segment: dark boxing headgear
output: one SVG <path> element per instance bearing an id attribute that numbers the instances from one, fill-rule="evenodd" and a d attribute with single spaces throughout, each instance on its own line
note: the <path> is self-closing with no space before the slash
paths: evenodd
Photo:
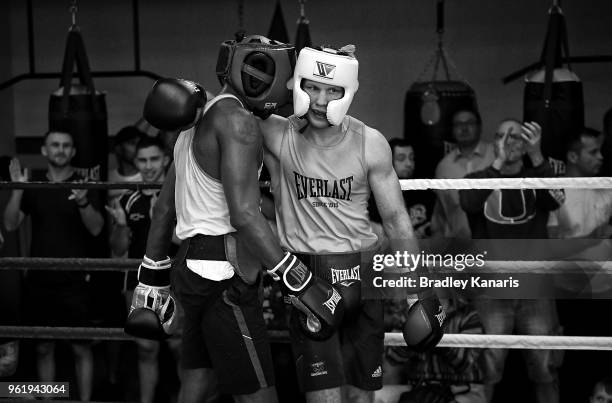
<path id="1" fill-rule="evenodd" d="M 259 35 L 246 36 L 239 42 L 232 40 L 223 42 L 220 49 L 216 68 L 216 72 L 221 84 L 227 83 L 242 96 L 249 109 L 259 116 L 265 118 L 279 108 L 291 102 L 291 93 L 287 88 L 286 83 L 292 76 L 296 58 L 294 46 L 269 39 Z"/>

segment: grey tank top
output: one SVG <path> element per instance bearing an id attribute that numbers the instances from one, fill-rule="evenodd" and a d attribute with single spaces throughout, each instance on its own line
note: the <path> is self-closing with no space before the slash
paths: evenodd
<path id="1" fill-rule="evenodd" d="M 293 116 L 288 119 L 288 124 L 284 130 L 279 158 L 280 166 L 280 177 L 272 185 L 272 191 L 275 197 L 277 224 L 281 245 L 290 251 L 305 253 L 343 253 L 362 250 L 375 243 L 377 239 L 371 227 L 367 210 L 370 188 L 367 177 L 367 168 L 365 158 L 365 131 L 371 129 L 357 119 L 347 116 L 342 123 L 343 139 L 338 143 L 329 147 L 318 146 L 307 140 L 298 132 L 302 121 Z"/>

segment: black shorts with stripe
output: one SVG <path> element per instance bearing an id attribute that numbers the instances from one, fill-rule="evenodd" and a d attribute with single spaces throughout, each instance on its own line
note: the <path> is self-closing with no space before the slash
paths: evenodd
<path id="1" fill-rule="evenodd" d="M 382 388 L 382 360 L 384 349 L 384 317 L 383 300 L 362 300 L 360 306 L 350 316 L 346 316 L 340 328 L 330 339 L 323 341 L 316 341 L 306 337 L 297 320 L 297 315 L 303 314 L 295 309 L 291 309 L 290 318 L 290 333 L 299 384 L 303 392 L 315 391 L 347 385 L 351 385 L 364 390 L 377 390 Z M 333 283 L 340 281 L 361 281 L 360 271 L 369 269 L 362 266 L 361 253 L 348 254 L 313 255 L 299 254 L 299 258 L 319 277 Z"/>
<path id="2" fill-rule="evenodd" d="M 217 375 L 221 392 L 234 395 L 253 393 L 262 388 L 274 385 L 274 374 L 270 348 L 267 332 L 263 317 L 261 293 L 261 280 L 251 285 L 247 284 L 237 275 L 222 281 L 215 281 L 204 278 L 195 273 L 187 267 L 185 257 L 206 260 L 234 260 L 229 256 L 237 253 L 220 237 L 205 237 L 197 236 L 191 239 L 194 249 L 184 244 L 179 252 L 172 271 L 172 288 L 184 311 L 182 346 L 182 365 L 183 369 L 214 368 Z M 227 292 L 229 286 L 238 291 L 236 298 L 228 299 Z M 189 249 L 206 250 L 206 256 L 194 256 Z"/>

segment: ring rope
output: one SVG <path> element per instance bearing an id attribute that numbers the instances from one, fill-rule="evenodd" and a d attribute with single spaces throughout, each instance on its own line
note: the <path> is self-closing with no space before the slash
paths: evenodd
<path id="1" fill-rule="evenodd" d="M 585 350 L 612 350 L 612 337 L 561 336 L 507 335 L 483 335 L 445 334 L 437 347 L 442 347 L 537 349 Z M 562 188 L 585 189 L 612 189 L 612 177 L 572 178 L 547 178 L 498 178 L 476 179 L 417 179 L 400 181 L 402 190 L 433 189 L 445 190 L 472 189 L 539 189 Z M 93 259 L 89 258 L 69 259 L 39 258 L 0 258 L 0 269 L 32 268 L 33 263 L 41 269 L 53 270 L 57 269 L 68 270 L 135 270 L 140 260 L 135 259 Z M 0 337 L 85 339 L 126 340 L 133 339 L 120 328 L 29 327 L 15 326 L 0 326 Z M 0 182 L 0 188 L 21 189 L 31 188 L 130 189 L 159 188 L 161 184 L 141 183 L 91 182 L 76 183 L 20 182 Z M 583 270 L 587 267 L 597 265 L 599 270 L 609 270 L 611 262 L 546 262 L 549 268 L 543 267 L 543 261 L 510 261 L 497 261 L 498 267 L 534 270 L 547 270 L 568 264 L 579 264 Z M 401 333 L 385 333 L 385 346 L 404 346 L 405 342 Z M 269 331 L 270 337 L 276 341 L 287 341 L 289 335 L 283 331 Z M 269 186 L 269 182 L 261 182 L 261 186 Z M 489 267 L 493 266 L 490 261 L 486 263 Z"/>
<path id="2" fill-rule="evenodd" d="M 37 257 L 2 257 L 0 260 L 0 270 L 20 270 L 29 269 L 42 270 L 81 271 L 128 271 L 137 270 L 142 261 L 138 259 L 110 258 L 59 258 Z"/>
<path id="3" fill-rule="evenodd" d="M 20 398 L 0 398 L 0 403 L 24 403 L 32 400 L 36 401 L 32 395 L 25 394 Z M 138 402 L 122 401 L 94 401 L 88 400 L 88 403 L 136 403 Z M 82 400 L 63 400 L 62 398 L 61 402 L 66 403 L 82 403 Z"/>
<path id="4" fill-rule="evenodd" d="M 567 350 L 612 350 L 612 337 L 578 336 L 510 335 L 476 334 L 445 334 L 437 347 L 491 348 L 510 349 L 544 349 Z M 385 346 L 404 346 L 405 342 L 401 333 L 385 333 Z"/>
<path id="5" fill-rule="evenodd" d="M 576 336 L 550 336 L 528 335 L 456 334 L 445 334 L 437 347 L 490 348 L 517 349 L 549 349 L 572 350 L 612 350 L 612 337 Z M 0 326 L 0 337 L 38 339 L 81 339 L 104 340 L 132 340 L 135 338 L 126 334 L 122 328 L 76 327 L 52 327 L 36 326 L 32 327 L 16 326 Z M 386 332 L 384 342 L 386 346 L 406 346 L 402 333 L 396 332 Z M 268 335 L 273 342 L 289 342 L 289 331 L 269 330 Z"/>
<path id="6" fill-rule="evenodd" d="M 23 270 L 27 269 L 53 271 L 136 271 L 141 263 L 141 259 L 109 258 L 59 258 L 37 257 L 1 257 L 0 262 L 0 270 Z M 604 274 L 612 274 L 612 261 L 571 261 L 494 261 L 487 261 L 483 267 L 475 269 L 469 273 L 510 273 L 533 274 L 587 274 L 591 273 Z M 444 269 L 439 271 L 440 274 L 456 274 L 462 272 L 442 266 L 428 265 L 429 269 Z"/>
<path id="7" fill-rule="evenodd" d="M 468 179 L 464 178 L 456 179 L 406 179 L 400 180 L 401 190 L 418 190 L 435 189 L 440 190 L 473 189 L 547 189 L 555 188 L 574 189 L 612 189 L 612 177 L 580 177 L 576 178 L 564 177 L 546 177 L 542 178 L 478 178 Z M 162 183 L 134 182 L 12 182 L 0 181 L 0 189 L 50 189 L 55 188 L 78 189 L 147 189 L 160 188 Z M 260 187 L 270 187 L 270 181 L 260 181 Z"/>
<path id="8" fill-rule="evenodd" d="M 482 178 L 468 179 L 464 178 L 460 179 L 410 179 L 400 180 L 401 190 L 416 190 L 435 189 L 442 190 L 465 189 L 549 189 L 557 188 L 572 189 L 612 189 L 612 177 L 580 177 L 576 178 L 564 177 L 544 177 L 542 178 Z"/>

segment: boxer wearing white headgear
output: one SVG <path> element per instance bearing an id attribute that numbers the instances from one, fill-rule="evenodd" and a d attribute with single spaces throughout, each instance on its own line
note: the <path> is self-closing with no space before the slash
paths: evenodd
<path id="1" fill-rule="evenodd" d="M 372 228 L 366 207 L 372 193 L 381 213 L 384 231 L 389 236 L 392 250 L 419 253 L 397 176 L 393 168 L 391 151 L 386 138 L 378 131 L 346 113 L 358 88 L 358 63 L 352 54 L 355 47 L 347 46 L 339 50 L 303 48 L 300 52 L 289 88 L 293 88 L 294 115 L 287 118 L 275 115 L 258 122 L 265 139 L 265 163 L 271 175 L 271 188 L 275 202 L 276 225 L 281 246 L 312 268 L 312 275 L 334 286 L 344 302 L 344 316 L 338 331 L 324 341 L 316 340 L 304 331 L 303 318 L 297 310 L 291 308 L 289 330 L 299 385 L 308 402 L 323 401 L 335 403 L 342 401 L 342 395 L 351 396 L 351 401 L 373 401 L 373 391 L 382 388 L 382 360 L 384 345 L 384 316 L 382 299 L 368 297 L 363 291 L 371 292 L 372 258 L 378 247 L 378 239 Z M 439 340 L 442 316 L 436 299 L 422 294 L 423 300 L 415 303 L 406 314 L 405 340 L 409 346 L 420 350 L 433 347 Z"/>
<path id="2" fill-rule="evenodd" d="M 327 106 L 327 118 L 330 124 L 335 126 L 340 125 L 346 114 L 359 85 L 358 80 L 358 62 L 350 51 L 343 51 L 343 49 L 348 48 L 354 51 L 353 45 L 349 45 L 338 51 L 329 48 L 315 49 L 306 47 L 301 50 L 298 57 L 292 80 L 288 82 L 288 87 L 293 90 L 294 114 L 301 117 L 307 113 L 310 105 L 310 97 L 301 87 L 303 79 L 344 88 L 344 97 L 329 102 Z"/>

